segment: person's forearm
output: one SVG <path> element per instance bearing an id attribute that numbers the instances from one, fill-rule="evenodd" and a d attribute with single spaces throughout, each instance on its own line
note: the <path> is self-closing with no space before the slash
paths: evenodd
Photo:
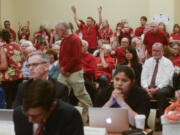
<path id="1" fill-rule="evenodd" d="M 99 13 L 99 27 L 102 23 L 102 13 Z"/>
<path id="2" fill-rule="evenodd" d="M 135 115 L 137 115 L 137 113 L 125 102 L 121 102 L 120 104 L 118 101 L 118 105 L 119 103 L 122 108 L 126 108 L 128 111 L 128 116 L 130 125 L 135 126 Z"/>
<path id="3" fill-rule="evenodd" d="M 104 104 L 103 108 L 104 107 L 111 107 L 113 104 L 113 102 L 109 100 Z"/>
<path id="4" fill-rule="evenodd" d="M 7 70 L 8 69 L 8 65 L 7 58 L 4 51 L 3 51 L 1 47 L 0 52 L 0 56 L 1 54 L 0 59 L 0 70 Z"/>
<path id="5" fill-rule="evenodd" d="M 80 26 L 80 23 L 76 13 L 74 13 L 74 20 L 77 25 Z"/>

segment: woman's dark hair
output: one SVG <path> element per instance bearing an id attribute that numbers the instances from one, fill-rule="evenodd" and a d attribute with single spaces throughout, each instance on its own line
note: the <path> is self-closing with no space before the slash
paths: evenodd
<path id="1" fill-rule="evenodd" d="M 135 80 L 135 73 L 133 69 L 133 68 L 130 67 L 126 65 L 118 65 L 115 70 L 114 74 L 113 75 L 113 79 L 118 73 L 123 72 L 124 72 L 127 77 L 132 81 Z"/>
<path id="2" fill-rule="evenodd" d="M 173 33 L 175 33 L 175 28 L 178 27 L 179 28 L 179 32 L 177 33 L 180 33 L 180 25 L 178 24 L 174 24 L 173 29 Z"/>
<path id="3" fill-rule="evenodd" d="M 86 23 L 82 20 L 79 20 L 81 24 L 85 24 Z"/>
<path id="4" fill-rule="evenodd" d="M 10 30 L 4 29 L 0 32 L 0 38 L 3 38 L 1 39 L 7 43 L 10 43 L 11 41 L 11 35 L 9 31 Z"/>
<path id="5" fill-rule="evenodd" d="M 141 19 L 142 19 L 147 22 L 147 17 L 145 16 L 141 16 L 140 20 Z"/>
<path id="6" fill-rule="evenodd" d="M 43 107 L 45 110 L 49 110 L 55 98 L 56 92 L 54 85 L 49 81 L 47 80 L 32 80 L 28 85 L 26 88 L 26 91 L 23 98 L 23 109 L 25 112 L 29 110 L 27 109 L 39 107 Z"/>
<path id="7" fill-rule="evenodd" d="M 48 45 L 47 44 L 45 40 L 40 40 L 40 45 L 44 46 Z"/>
<path id="8" fill-rule="evenodd" d="M 56 51 L 55 51 L 52 49 L 48 49 L 46 53 L 47 54 L 53 55 L 55 61 L 58 59 Z"/>
<path id="9" fill-rule="evenodd" d="M 131 64 L 132 68 L 136 68 L 137 65 L 139 61 L 136 50 L 135 48 L 131 46 L 127 46 L 126 49 L 127 50 L 131 53 L 133 57 L 131 61 Z M 128 64 L 128 61 L 125 56 L 125 63 L 123 64 Z"/>

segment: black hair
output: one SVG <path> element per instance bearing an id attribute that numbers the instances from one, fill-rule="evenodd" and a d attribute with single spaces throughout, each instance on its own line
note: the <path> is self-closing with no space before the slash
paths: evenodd
<path id="1" fill-rule="evenodd" d="M 0 32 L 0 38 L 3 38 L 1 39 L 7 43 L 10 43 L 11 41 L 11 35 L 9 31 L 10 30 L 4 29 Z"/>
<path id="2" fill-rule="evenodd" d="M 134 68 L 135 69 L 139 61 L 136 50 L 135 48 L 131 46 L 127 46 L 126 49 L 128 51 L 133 55 L 133 57 L 131 61 L 132 68 Z M 128 64 L 128 61 L 125 56 L 125 64 Z"/>
<path id="3" fill-rule="evenodd" d="M 55 88 L 52 82 L 51 82 L 47 80 L 35 80 L 31 81 L 26 88 L 27 88 L 23 98 L 23 108 L 25 112 L 29 110 L 27 109 L 39 107 L 43 107 L 45 110 L 49 110 L 55 98 L 56 92 Z"/>
<path id="4" fill-rule="evenodd" d="M 130 67 L 126 65 L 118 65 L 115 70 L 114 74 L 113 75 L 113 79 L 118 73 L 123 72 L 124 72 L 127 77 L 132 81 L 135 80 L 135 73 L 133 69 L 133 68 Z"/>

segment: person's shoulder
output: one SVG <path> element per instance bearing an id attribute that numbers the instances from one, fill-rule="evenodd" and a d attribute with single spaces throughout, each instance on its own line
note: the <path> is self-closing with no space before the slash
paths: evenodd
<path id="1" fill-rule="evenodd" d="M 79 36 L 75 34 L 71 34 L 70 37 L 72 41 L 76 41 L 81 43 L 81 39 L 78 37 Z"/>
<path id="2" fill-rule="evenodd" d="M 132 95 L 137 97 L 140 98 L 144 98 L 142 97 L 147 96 L 147 92 L 141 87 L 137 86 L 135 86 L 131 89 L 132 91 Z"/>
<path id="3" fill-rule="evenodd" d="M 173 65 L 171 60 L 163 56 L 162 59 L 164 63 L 170 65 L 168 64 L 172 64 Z"/>
<path id="4" fill-rule="evenodd" d="M 77 109 L 73 106 L 72 105 L 61 100 L 57 100 L 57 112 L 58 112 L 65 116 L 72 116 L 74 114 L 79 113 Z"/>
<path id="5" fill-rule="evenodd" d="M 151 35 L 152 33 L 150 29 L 149 31 L 147 31 L 145 35 Z"/>
<path id="6" fill-rule="evenodd" d="M 87 56 L 92 59 L 96 59 L 96 57 L 90 53 L 87 53 Z"/>
<path id="7" fill-rule="evenodd" d="M 146 59 L 144 65 L 146 65 L 153 62 L 153 57 L 149 57 L 151 58 Z"/>
<path id="8" fill-rule="evenodd" d="M 66 87 L 67 86 L 62 83 L 58 81 L 57 80 L 50 77 L 49 78 L 48 80 L 52 82 L 56 87 L 57 85 L 57 89 L 58 88 Z"/>

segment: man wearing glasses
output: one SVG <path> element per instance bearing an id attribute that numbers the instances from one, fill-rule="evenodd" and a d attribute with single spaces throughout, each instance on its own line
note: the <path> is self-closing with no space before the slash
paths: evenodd
<path id="1" fill-rule="evenodd" d="M 68 88 L 63 84 L 49 77 L 48 76 L 49 62 L 49 58 L 46 54 L 39 52 L 34 52 L 30 54 L 29 55 L 27 60 L 28 62 L 27 67 L 29 68 L 29 72 L 32 79 L 28 80 L 28 81 L 23 83 L 19 85 L 17 94 L 15 102 L 13 106 L 13 107 L 17 107 L 18 105 L 22 105 L 22 99 L 24 95 L 26 92 L 26 87 L 34 80 L 40 79 L 43 80 L 50 80 L 54 85 L 56 89 L 56 98 L 59 98 L 63 100 L 64 101 L 68 101 Z"/>
<path id="2" fill-rule="evenodd" d="M 9 30 L 10 34 L 11 32 L 11 37 L 12 41 L 16 41 L 16 33 L 10 26 L 10 22 L 11 21 L 7 20 L 5 21 L 4 22 L 4 28 Z"/>
<path id="3" fill-rule="evenodd" d="M 24 94 L 23 101 L 23 105 L 18 107 L 14 110 L 13 117 L 13 119 L 15 127 L 15 131 L 16 135 L 84 135 L 83 128 L 82 120 L 80 115 L 79 113 L 75 108 L 68 104 L 60 100 L 55 100 L 56 91 L 54 86 L 50 81 L 44 80 L 33 80 L 30 85 L 26 88 L 26 93 Z"/>

